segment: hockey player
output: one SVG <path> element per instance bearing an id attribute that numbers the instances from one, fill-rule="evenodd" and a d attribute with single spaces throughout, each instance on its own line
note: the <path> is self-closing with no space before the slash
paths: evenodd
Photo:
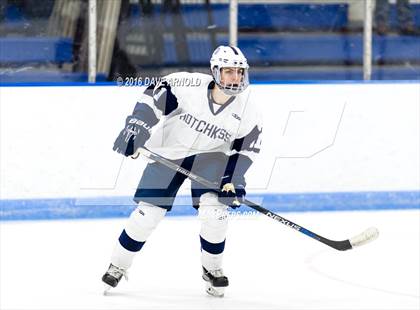
<path id="1" fill-rule="evenodd" d="M 132 155 L 140 148 L 146 148 L 211 181 L 220 184 L 213 189 L 204 188 L 195 182 L 191 182 L 193 205 L 198 211 L 199 217 L 202 222 L 200 231 L 202 276 L 206 284 L 206 290 L 210 295 L 222 297 L 229 282 L 222 269 L 222 262 L 228 222 L 228 206 L 234 208 L 239 207 L 246 193 L 245 188 L 246 184 L 244 176 L 260 149 L 260 136 L 262 129 L 257 108 L 249 99 L 248 62 L 238 47 L 228 46 L 219 46 L 213 53 L 210 61 L 211 75 L 183 72 L 170 74 L 154 85 L 150 85 L 145 91 L 136 105 L 132 114 L 127 117 L 125 126 L 114 143 L 114 150 L 126 156 Z M 149 236 L 172 206 L 178 190 L 186 178 L 183 174 L 177 173 L 154 161 L 146 166 L 133 199 L 139 205 L 131 214 L 112 253 L 110 266 L 102 278 L 108 289 L 117 285 L 130 266 L 136 253 L 140 251 Z"/>

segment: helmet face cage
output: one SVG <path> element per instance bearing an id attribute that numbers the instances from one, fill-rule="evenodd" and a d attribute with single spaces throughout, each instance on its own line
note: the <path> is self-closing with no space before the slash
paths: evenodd
<path id="1" fill-rule="evenodd" d="M 248 87 L 249 83 L 248 69 L 249 67 L 247 61 L 245 57 L 240 50 L 236 47 L 224 46 L 219 46 L 214 52 L 210 61 L 211 65 L 211 70 L 214 80 L 217 85 L 225 94 L 230 95 L 236 95 L 244 91 Z M 239 68 L 243 69 L 243 74 L 239 83 L 240 84 L 226 84 L 221 81 L 222 69 L 225 68 Z"/>

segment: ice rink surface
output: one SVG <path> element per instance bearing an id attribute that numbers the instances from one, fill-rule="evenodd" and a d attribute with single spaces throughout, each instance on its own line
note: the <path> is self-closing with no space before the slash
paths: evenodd
<path id="1" fill-rule="evenodd" d="M 107 296 L 103 296 L 103 286 L 100 280 L 109 263 L 110 254 L 126 219 L 98 220 L 1 222 L 0 241 L 0 309 L 7 309 L 347 309 L 420 309 L 420 273 L 419 269 L 420 235 L 420 210 L 402 211 L 287 213 L 281 215 L 327 238 L 338 240 L 347 239 L 371 226 L 376 226 L 380 232 L 379 238 L 370 244 L 345 252 L 336 251 L 264 216 L 235 217 L 231 219 L 225 253 L 225 272 L 231 281 L 224 298 L 215 298 L 206 295 L 201 277 L 200 251 L 198 234 L 200 225 L 196 217 L 166 217 L 151 236 L 129 271 L 129 281 L 124 281 Z"/>

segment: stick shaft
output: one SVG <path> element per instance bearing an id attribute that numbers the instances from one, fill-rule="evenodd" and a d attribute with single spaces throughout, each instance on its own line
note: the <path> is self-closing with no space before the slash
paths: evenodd
<path id="1" fill-rule="evenodd" d="M 270 211 L 255 203 L 246 199 L 244 199 L 243 203 L 253 209 L 275 220 L 288 227 L 300 232 L 305 235 L 309 237 L 327 245 L 335 249 L 343 251 L 345 250 L 352 249 L 352 245 L 351 245 L 349 240 L 337 241 L 330 240 L 319 235 L 287 219 L 275 213 Z M 206 179 L 199 176 L 186 169 L 183 168 L 169 160 L 166 159 L 150 151 L 142 148 L 139 152 L 146 157 L 184 175 L 202 185 L 214 189 L 217 184 L 211 182 Z"/>

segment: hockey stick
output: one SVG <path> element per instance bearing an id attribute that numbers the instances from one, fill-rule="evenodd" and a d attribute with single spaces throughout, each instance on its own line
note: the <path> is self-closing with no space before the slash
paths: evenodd
<path id="1" fill-rule="evenodd" d="M 281 216 L 266 209 L 261 206 L 246 199 L 244 199 L 242 203 L 263 214 L 283 224 L 304 234 L 337 250 L 343 251 L 351 249 L 355 247 L 360 246 L 372 241 L 378 237 L 379 233 L 378 229 L 373 227 L 369 228 L 363 232 L 347 240 L 337 241 L 331 240 L 321 236 Z M 218 185 L 203 178 L 156 154 L 146 149 L 139 149 L 131 158 L 138 158 L 140 154 L 167 167 L 184 175 L 200 184 L 210 188 L 218 187 Z"/>

